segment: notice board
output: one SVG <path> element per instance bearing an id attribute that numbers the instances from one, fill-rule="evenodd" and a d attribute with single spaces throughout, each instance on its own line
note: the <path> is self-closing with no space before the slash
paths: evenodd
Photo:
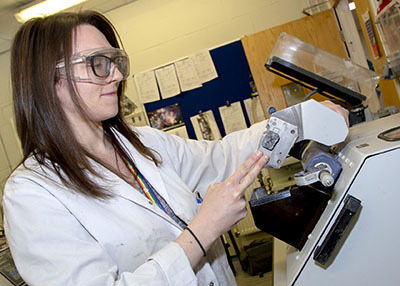
<path id="1" fill-rule="evenodd" d="M 250 126 L 250 122 L 246 113 L 243 100 L 251 97 L 252 90 L 250 84 L 252 80 L 251 73 L 241 41 L 238 40 L 211 50 L 209 51 L 218 74 L 218 77 L 208 82 L 203 83 L 202 87 L 185 92 L 173 97 L 157 101 L 144 104 L 147 113 L 158 109 L 178 103 L 181 109 L 184 122 L 190 139 L 196 139 L 195 133 L 189 117 L 195 116 L 201 111 L 213 110 L 216 122 L 222 136 L 225 136 L 225 132 L 218 107 L 239 101 L 240 100 L 247 126 Z"/>

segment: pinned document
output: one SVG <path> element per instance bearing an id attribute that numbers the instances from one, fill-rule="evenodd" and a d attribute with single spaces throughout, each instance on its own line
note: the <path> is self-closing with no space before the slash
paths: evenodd
<path id="1" fill-rule="evenodd" d="M 172 134 L 180 137 L 183 138 L 189 139 L 189 138 L 185 124 L 181 124 L 183 125 L 177 125 L 177 126 L 173 128 L 167 129 L 164 131 L 170 134 Z"/>
<path id="2" fill-rule="evenodd" d="M 150 71 L 146 72 L 140 73 L 134 76 L 134 79 L 137 91 L 140 99 L 142 103 L 146 103 L 156 101 L 160 99 L 160 97 L 154 71 Z"/>
<path id="3" fill-rule="evenodd" d="M 170 65 L 160 68 L 155 71 L 157 81 L 159 85 L 161 93 L 162 98 L 164 99 L 172 97 L 177 95 L 180 94 L 180 89 L 175 69 L 175 65 L 174 64 L 170 64 Z"/>
<path id="4" fill-rule="evenodd" d="M 260 102 L 259 96 L 255 96 L 257 97 L 252 97 L 244 100 L 246 111 L 250 121 L 251 126 L 252 125 L 263 120 L 265 120 L 265 116 Z"/>
<path id="5" fill-rule="evenodd" d="M 175 66 L 180 86 L 182 92 L 194 89 L 202 86 L 202 85 L 196 71 L 193 63 L 191 59 L 187 58 L 182 60 L 175 62 Z"/>
<path id="6" fill-rule="evenodd" d="M 193 63 L 194 67 L 201 82 L 202 83 L 206 82 L 218 77 L 218 75 L 216 69 L 209 51 L 207 50 L 208 51 L 204 51 L 197 53 L 190 57 Z"/>
<path id="7" fill-rule="evenodd" d="M 219 109 L 224 127 L 226 134 L 229 134 L 235 131 L 241 130 L 247 128 L 247 127 L 242 109 L 242 108 L 239 101 L 234 103 L 219 107 Z"/>
<path id="8" fill-rule="evenodd" d="M 192 124 L 196 135 L 197 140 L 217 140 L 221 139 L 221 135 L 213 114 L 212 110 L 209 110 L 205 112 L 200 112 L 200 113 L 190 118 Z"/>

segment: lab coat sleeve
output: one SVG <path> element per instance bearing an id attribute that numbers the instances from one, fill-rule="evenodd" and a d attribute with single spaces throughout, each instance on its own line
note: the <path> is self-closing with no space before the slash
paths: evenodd
<path id="1" fill-rule="evenodd" d="M 68 209 L 65 205 L 47 190 L 46 182 L 22 176 L 12 176 L 6 184 L 3 201 L 4 213 L 4 223 L 7 239 L 18 270 L 27 284 L 31 286 L 78 285 L 82 286 L 97 285 L 197 285 L 196 277 L 182 248 L 176 242 L 171 242 L 150 257 L 140 266 L 131 272 L 119 273 L 117 265 L 103 247 Z"/>
<path id="2" fill-rule="evenodd" d="M 154 148 L 161 156 L 164 162 L 170 164 L 189 187 L 191 190 L 200 192 L 200 194 L 204 194 L 210 184 L 214 182 L 219 182 L 223 181 L 233 174 L 236 169 L 255 151 L 257 150 L 261 136 L 266 126 L 266 120 L 253 125 L 249 128 L 229 134 L 221 140 L 214 141 L 196 140 L 188 140 L 156 130 L 148 128 L 144 128 L 141 132 L 146 145 Z"/>

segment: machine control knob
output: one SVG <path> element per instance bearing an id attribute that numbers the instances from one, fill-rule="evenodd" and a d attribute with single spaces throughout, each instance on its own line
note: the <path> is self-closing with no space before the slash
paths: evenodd
<path id="1" fill-rule="evenodd" d="M 323 186 L 328 187 L 332 186 L 334 182 L 334 179 L 329 171 L 324 171 L 326 170 L 319 172 L 319 176 L 320 182 L 321 182 Z"/>
<path id="2" fill-rule="evenodd" d="M 321 162 L 317 164 L 313 167 L 309 169 L 295 174 L 294 177 L 295 181 L 298 186 L 302 186 L 311 184 L 320 181 L 324 187 L 331 187 L 334 183 L 334 179 L 332 175 L 332 170 L 329 165 L 326 164 Z"/>

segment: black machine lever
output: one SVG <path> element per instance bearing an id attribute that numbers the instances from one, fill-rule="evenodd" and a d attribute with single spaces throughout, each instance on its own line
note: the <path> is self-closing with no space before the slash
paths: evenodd
<path id="1" fill-rule="evenodd" d="M 323 265 L 325 265 L 330 258 L 350 224 L 353 220 L 356 214 L 359 209 L 361 204 L 360 200 L 350 195 L 345 198 L 344 206 L 340 212 L 333 225 L 329 232 L 325 238 L 322 244 L 315 250 L 313 259 Z"/>

